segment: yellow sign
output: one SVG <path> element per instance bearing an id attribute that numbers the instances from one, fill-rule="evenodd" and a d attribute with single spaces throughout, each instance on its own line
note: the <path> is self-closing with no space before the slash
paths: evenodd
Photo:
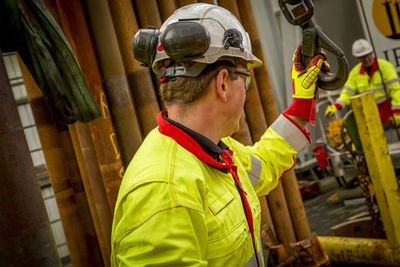
<path id="1" fill-rule="evenodd" d="M 375 25 L 379 32 L 385 36 L 392 39 L 400 39 L 400 2 L 397 0 L 374 0 L 372 8 L 372 14 Z"/>

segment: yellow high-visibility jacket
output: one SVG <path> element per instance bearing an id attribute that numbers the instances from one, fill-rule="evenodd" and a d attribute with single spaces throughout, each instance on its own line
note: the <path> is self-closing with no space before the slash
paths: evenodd
<path id="1" fill-rule="evenodd" d="M 393 65 L 388 61 L 381 59 L 375 60 L 371 70 L 371 76 L 367 73 L 361 63 L 357 64 L 351 71 L 348 79 L 339 97 L 335 102 L 336 106 L 340 109 L 350 104 L 350 97 L 356 94 L 359 94 L 368 91 L 373 91 L 381 115 L 382 121 L 387 122 L 390 116 L 390 111 L 387 104 L 387 98 L 383 86 L 382 75 L 386 86 L 388 94 L 391 99 L 392 109 L 396 114 L 400 109 L 400 85 L 397 73 Z M 379 70 L 378 67 L 378 62 L 379 64 Z"/>
<path id="2" fill-rule="evenodd" d="M 202 161 L 170 137 L 162 134 L 157 127 L 147 136 L 128 167 L 121 185 L 115 209 L 112 232 L 112 245 L 111 266 L 257 266 L 256 256 L 241 199 L 231 174 L 222 172 Z M 241 185 L 246 193 L 251 208 L 258 256 L 262 263 L 262 251 L 260 245 L 261 210 L 258 197 L 267 194 L 276 186 L 282 174 L 294 165 L 293 156 L 310 142 L 308 137 L 282 114 L 271 126 L 254 146 L 245 146 L 229 137 L 221 139 L 233 152 L 233 157 Z"/>

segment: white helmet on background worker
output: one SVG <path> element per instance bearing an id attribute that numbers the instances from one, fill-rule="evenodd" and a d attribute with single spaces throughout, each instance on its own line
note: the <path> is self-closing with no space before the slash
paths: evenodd
<path id="1" fill-rule="evenodd" d="M 367 40 L 363 39 L 359 39 L 355 41 L 352 46 L 352 53 L 354 57 L 362 57 L 371 53 L 372 53 L 373 50 L 371 45 Z"/>
<path id="2" fill-rule="evenodd" d="M 192 61 L 197 63 L 192 67 L 183 70 L 178 68 L 163 71 L 175 76 L 188 76 L 195 77 L 200 74 L 207 64 L 211 64 L 220 60 L 232 60 L 232 58 L 237 58 L 242 60 L 247 63 L 247 69 L 259 67 L 262 63 L 257 57 L 252 54 L 251 42 L 248 34 L 234 15 L 224 8 L 214 5 L 199 3 L 185 6 L 175 11 L 163 24 L 160 30 L 150 29 L 142 29 L 135 35 L 132 46 L 135 58 L 153 68 L 154 72 L 158 73 L 163 67 L 163 62 L 168 59 L 172 59 L 174 63 Z M 149 39 L 149 35 L 154 37 L 151 44 L 142 37 Z M 147 33 L 150 31 L 154 32 L 151 34 Z"/>

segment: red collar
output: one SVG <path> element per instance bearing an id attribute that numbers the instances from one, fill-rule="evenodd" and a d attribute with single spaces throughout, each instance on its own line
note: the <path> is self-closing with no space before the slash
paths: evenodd
<path id="1" fill-rule="evenodd" d="M 181 129 L 167 121 L 162 115 L 167 114 L 167 111 L 161 111 L 157 117 L 157 122 L 159 126 L 158 130 L 162 134 L 170 137 L 176 141 L 177 143 L 190 152 L 202 161 L 215 167 L 222 169 L 229 169 L 231 166 L 217 161 L 207 153 L 204 150 L 197 142 Z M 224 149 L 225 153 L 230 153 L 231 156 L 234 151 L 228 150 L 230 151 Z"/>
<path id="2" fill-rule="evenodd" d="M 379 69 L 378 65 L 377 60 L 378 59 L 374 58 L 373 64 L 372 64 L 370 73 L 370 77 L 372 78 L 375 71 Z M 364 74 L 365 73 L 365 69 L 363 65 L 361 65 L 360 72 L 360 74 Z"/>

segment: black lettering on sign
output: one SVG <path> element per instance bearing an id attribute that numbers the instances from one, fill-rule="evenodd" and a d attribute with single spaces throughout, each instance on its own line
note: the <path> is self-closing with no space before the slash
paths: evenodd
<path id="1" fill-rule="evenodd" d="M 372 7 L 372 14 L 375 25 L 379 32 L 388 38 L 393 39 L 400 39 L 400 3 L 396 0 L 374 0 Z"/>
<path id="2" fill-rule="evenodd" d="M 384 50 L 383 52 L 386 60 L 389 61 L 388 50 Z"/>
<path id="3" fill-rule="evenodd" d="M 400 47 L 394 47 L 396 48 L 392 48 L 389 50 L 383 50 L 382 53 L 383 53 L 385 58 L 387 61 L 391 61 L 396 68 L 400 67 Z M 395 58 L 394 59 L 394 60 L 391 59 Z"/>
<path id="4" fill-rule="evenodd" d="M 394 57 L 395 57 L 396 63 L 396 67 L 399 67 L 400 66 L 399 59 L 400 59 L 400 55 L 397 53 L 400 51 L 400 47 L 396 47 L 398 48 L 394 48 L 392 49 Z"/>

